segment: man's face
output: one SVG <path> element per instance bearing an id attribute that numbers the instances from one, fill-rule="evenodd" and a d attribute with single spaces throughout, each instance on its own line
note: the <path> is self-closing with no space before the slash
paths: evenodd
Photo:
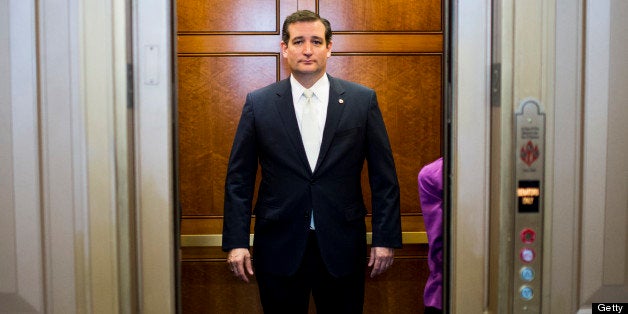
<path id="1" fill-rule="evenodd" d="M 311 22 L 299 22 L 291 24 L 288 27 L 290 38 L 287 44 L 283 42 L 281 44 L 283 56 L 287 61 L 293 74 L 297 77 L 312 76 L 317 78 L 322 76 L 326 70 L 326 61 L 331 55 L 331 50 L 332 42 L 326 43 L 325 38 L 325 28 L 321 21 L 315 21 Z"/>

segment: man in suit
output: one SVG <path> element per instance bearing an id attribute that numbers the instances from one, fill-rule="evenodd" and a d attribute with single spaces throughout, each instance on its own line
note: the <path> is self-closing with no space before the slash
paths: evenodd
<path id="1" fill-rule="evenodd" d="M 292 72 L 289 78 L 249 93 L 246 99 L 232 148 L 226 180 L 223 234 L 223 248 L 228 254 L 227 262 L 234 275 L 246 282 L 253 273 L 253 262 L 261 300 L 265 313 L 307 313 L 309 300 L 312 293 L 318 313 L 363 313 L 366 258 L 366 211 L 361 188 L 361 172 L 366 159 L 372 194 L 372 246 L 368 263 L 372 278 L 386 271 L 393 264 L 394 248 L 401 248 L 401 236 L 398 182 L 390 145 L 375 93 L 372 89 L 330 76 L 326 72 L 326 61 L 331 56 L 332 34 L 329 21 L 310 11 L 296 11 L 283 24 L 281 50 Z M 253 258 L 249 252 L 249 238 L 252 202 L 258 163 L 261 167 L 261 181 L 254 211 L 255 217 Z"/>

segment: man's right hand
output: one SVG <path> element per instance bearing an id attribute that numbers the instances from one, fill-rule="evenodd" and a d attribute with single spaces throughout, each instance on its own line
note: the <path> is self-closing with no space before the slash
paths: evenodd
<path id="1" fill-rule="evenodd" d="M 250 251 L 246 248 L 236 248 L 229 251 L 227 259 L 227 263 L 231 272 L 237 277 L 242 280 L 248 283 L 249 281 L 247 274 L 251 276 L 254 274 L 252 265 Z"/>

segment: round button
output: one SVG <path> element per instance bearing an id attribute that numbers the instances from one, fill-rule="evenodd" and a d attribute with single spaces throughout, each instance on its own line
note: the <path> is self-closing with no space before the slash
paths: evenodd
<path id="1" fill-rule="evenodd" d="M 520 252 L 520 257 L 523 262 L 529 263 L 533 261 L 535 257 L 535 253 L 533 249 L 529 248 L 522 248 Z"/>
<path id="2" fill-rule="evenodd" d="M 528 228 L 521 230 L 520 235 L 521 241 L 524 243 L 529 244 L 533 243 L 535 240 L 536 235 L 535 231 L 529 228 Z"/>
<path id="3" fill-rule="evenodd" d="M 534 270 L 530 267 L 525 266 L 527 267 L 522 267 L 520 271 L 520 276 L 523 281 L 529 282 L 533 280 L 535 276 Z"/>
<path id="4" fill-rule="evenodd" d="M 521 298 L 527 301 L 530 301 L 533 297 L 534 295 L 533 290 L 531 287 L 527 286 L 522 286 L 520 289 L 520 294 Z"/>

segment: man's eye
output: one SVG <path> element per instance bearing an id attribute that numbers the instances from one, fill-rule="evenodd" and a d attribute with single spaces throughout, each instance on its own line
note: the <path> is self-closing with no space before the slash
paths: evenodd
<path id="1" fill-rule="evenodd" d="M 314 40 L 313 43 L 313 44 L 318 45 L 316 46 L 322 45 L 322 41 L 318 40 Z"/>
<path id="2" fill-rule="evenodd" d="M 301 40 L 295 40 L 294 42 L 293 40 L 293 45 L 300 45 L 304 42 Z"/>

